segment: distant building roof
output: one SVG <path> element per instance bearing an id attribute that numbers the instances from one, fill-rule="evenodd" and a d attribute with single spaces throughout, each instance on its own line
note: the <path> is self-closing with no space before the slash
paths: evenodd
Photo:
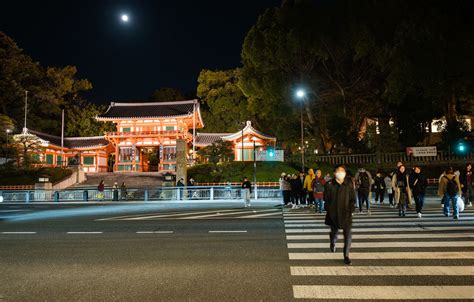
<path id="1" fill-rule="evenodd" d="M 167 118 L 192 116 L 194 104 L 196 106 L 196 110 L 201 126 L 203 124 L 200 112 L 199 102 L 196 100 L 187 100 L 185 101 L 159 102 L 122 103 L 112 102 L 105 113 L 97 116 L 97 120 L 107 121 L 111 121 L 119 119 L 156 118 Z"/>
<path id="2" fill-rule="evenodd" d="M 197 147 L 205 147 L 211 145 L 211 144 L 220 140 L 225 136 L 231 134 L 229 133 L 198 133 L 196 134 L 195 145 Z"/>
<path id="3" fill-rule="evenodd" d="M 64 137 L 64 147 L 71 149 L 90 148 L 107 146 L 110 142 L 103 137 L 105 136 L 95 136 L 93 137 Z M 37 131 L 32 130 L 28 130 L 28 132 L 37 136 L 41 139 L 46 141 L 53 145 L 60 147 L 61 145 L 61 137 L 48 134 Z"/>

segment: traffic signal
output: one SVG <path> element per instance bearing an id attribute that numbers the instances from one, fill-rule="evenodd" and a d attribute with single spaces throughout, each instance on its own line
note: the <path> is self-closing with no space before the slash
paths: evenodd
<path id="1" fill-rule="evenodd" d="M 268 148 L 267 150 L 267 154 L 269 158 L 274 158 L 275 154 L 275 150 L 272 148 Z"/>
<path id="2" fill-rule="evenodd" d="M 464 155 L 469 154 L 470 150 L 470 146 L 469 143 L 464 140 L 462 140 L 458 142 L 455 147 L 455 153 L 459 155 Z"/>

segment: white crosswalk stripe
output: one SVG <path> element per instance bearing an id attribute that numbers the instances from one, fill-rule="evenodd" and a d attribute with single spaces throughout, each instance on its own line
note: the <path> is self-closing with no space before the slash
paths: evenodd
<path id="1" fill-rule="evenodd" d="M 116 221 L 118 220 L 131 221 L 167 220 L 188 220 L 211 219 L 280 219 L 282 216 L 282 210 L 277 208 L 266 209 L 262 208 L 249 208 L 245 209 L 239 208 L 241 209 L 227 209 L 217 210 L 199 211 L 177 212 L 154 214 L 130 215 L 110 217 L 97 219 L 97 221 Z"/>
<path id="2" fill-rule="evenodd" d="M 329 253 L 329 229 L 324 223 L 325 216 L 304 210 L 287 210 L 283 213 L 289 259 L 291 263 L 289 270 L 292 277 L 294 299 L 349 300 L 474 300 L 474 211 L 470 208 L 461 214 L 461 219 L 457 221 L 443 215 L 441 207 L 427 208 L 421 220 L 409 212 L 406 217 L 399 217 L 396 209 L 377 207 L 372 210 L 371 215 L 355 214 L 353 218 L 351 259 L 353 260 L 353 266 L 345 266 L 342 262 L 343 235 L 336 245 L 337 253 Z M 389 280 L 382 284 L 361 285 L 360 278 L 372 276 Z M 462 277 L 465 282 L 461 284 L 441 282 L 443 277 L 456 278 Z M 421 281 L 414 285 L 410 276 L 417 276 Z M 344 284 L 331 280 L 344 276 Z M 324 285 L 314 280 L 322 277 L 326 278 Z M 406 279 L 394 283 L 390 281 L 402 276 Z"/>

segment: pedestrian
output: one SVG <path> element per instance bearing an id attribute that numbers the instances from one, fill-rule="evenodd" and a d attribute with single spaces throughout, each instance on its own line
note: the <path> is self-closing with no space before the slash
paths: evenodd
<path id="1" fill-rule="evenodd" d="M 384 200 L 385 190 L 385 183 L 384 178 L 382 175 L 382 174 L 381 170 L 378 170 L 374 179 L 374 183 L 373 187 L 375 192 L 375 202 L 378 202 L 380 199 L 380 204 L 382 204 Z"/>
<path id="2" fill-rule="evenodd" d="M 250 182 L 247 177 L 244 177 L 241 185 L 242 191 L 242 195 L 244 199 L 245 204 L 244 205 L 245 208 L 250 207 L 250 201 L 252 190 L 252 186 Z"/>
<path id="3" fill-rule="evenodd" d="M 226 190 L 226 197 L 230 199 L 233 199 L 232 194 L 232 185 L 230 181 L 227 181 L 226 184 L 225 188 Z"/>
<path id="4" fill-rule="evenodd" d="M 422 217 L 422 212 L 426 190 L 428 183 L 426 178 L 422 172 L 420 166 L 415 166 L 414 172 L 409 176 L 410 183 L 409 181 L 410 186 L 416 206 L 416 211 L 419 219 Z"/>
<path id="5" fill-rule="evenodd" d="M 472 164 L 468 163 L 463 171 L 460 176 L 460 181 L 463 193 L 465 206 L 468 207 L 472 207 L 472 202 L 474 198 L 473 184 L 474 182 L 472 168 Z"/>
<path id="6" fill-rule="evenodd" d="M 369 171 L 365 170 L 365 168 L 360 168 L 356 174 L 355 176 L 358 199 L 359 207 L 359 212 L 362 213 L 363 211 L 363 207 L 364 201 L 366 204 L 367 212 L 370 216 L 370 204 L 369 200 L 370 190 L 372 183 L 372 177 Z"/>
<path id="7" fill-rule="evenodd" d="M 324 187 L 326 183 L 326 182 L 322 176 L 322 172 L 318 169 L 316 172 L 315 177 L 312 184 L 314 200 L 315 200 L 315 212 L 322 213 L 324 200 L 323 202 L 324 194 Z"/>
<path id="8" fill-rule="evenodd" d="M 282 172 L 279 179 L 279 190 L 282 192 L 283 204 L 286 205 L 285 200 L 285 193 L 283 191 L 283 183 L 286 176 L 286 173 L 284 172 Z"/>
<path id="9" fill-rule="evenodd" d="M 101 200 L 105 198 L 104 197 L 105 185 L 103 180 L 101 180 L 98 186 L 98 191 L 97 198 Z"/>
<path id="10" fill-rule="evenodd" d="M 116 182 L 114 182 L 113 189 L 113 201 L 118 201 L 119 195 L 119 190 L 118 183 Z"/>
<path id="11" fill-rule="evenodd" d="M 344 262 L 347 266 L 351 264 L 350 256 L 350 252 L 352 236 L 351 232 L 352 224 L 352 214 L 355 209 L 355 191 L 352 183 L 350 179 L 346 177 L 346 168 L 342 165 L 337 165 L 334 170 L 334 174 L 335 178 L 329 181 L 325 186 L 323 198 L 325 202 L 325 207 L 326 213 L 325 224 L 330 226 L 330 249 L 332 253 L 336 252 L 336 243 L 338 236 L 338 230 L 342 228 L 344 236 L 344 247 L 343 252 L 344 258 Z"/>
<path id="12" fill-rule="evenodd" d="M 283 193 L 284 205 L 288 207 L 292 207 L 295 205 L 291 203 L 291 186 L 290 182 L 291 178 L 289 175 L 285 175 L 282 181 L 282 189 Z"/>
<path id="13" fill-rule="evenodd" d="M 290 181 L 291 192 L 291 196 L 290 201 L 293 205 L 294 208 L 296 208 L 300 206 L 300 191 L 302 186 L 300 186 L 301 183 L 298 176 L 296 174 L 292 174 Z"/>
<path id="14" fill-rule="evenodd" d="M 398 206 L 398 204 L 400 196 L 400 192 L 397 186 L 396 185 L 396 177 L 399 170 L 399 167 L 403 165 L 404 164 L 400 161 L 398 161 L 396 165 L 396 169 L 393 171 L 392 182 L 392 190 L 393 190 L 395 206 L 399 207 Z"/>
<path id="15" fill-rule="evenodd" d="M 392 185 L 392 178 L 394 173 L 391 171 L 384 179 L 385 186 L 387 195 L 388 195 L 390 208 L 391 207 L 394 208 L 394 195 Z"/>
<path id="16" fill-rule="evenodd" d="M 183 187 L 185 186 L 184 179 L 182 176 L 178 181 L 176 185 L 177 188 L 178 186 L 179 200 L 181 200 L 183 199 Z"/>
<path id="17" fill-rule="evenodd" d="M 191 197 L 189 198 L 194 199 L 198 197 L 197 195 L 197 191 L 190 189 L 188 191 L 188 197 Z M 195 182 L 193 178 L 190 178 L 188 182 L 188 187 L 192 187 L 195 186 Z"/>
<path id="18" fill-rule="evenodd" d="M 397 205 L 398 205 L 399 215 L 400 217 L 405 216 L 406 216 L 405 212 L 406 212 L 408 201 L 408 197 L 410 193 L 410 190 L 408 176 L 406 172 L 406 169 L 404 165 L 400 165 L 397 172 L 394 176 L 395 182 L 395 187 L 398 192 L 399 198 Z"/>
<path id="19" fill-rule="evenodd" d="M 444 199 L 444 206 L 443 211 L 445 216 L 450 217 L 450 202 L 452 203 L 453 211 L 453 218 L 458 220 L 459 216 L 459 210 L 457 204 L 457 197 L 462 195 L 461 186 L 459 181 L 459 177 L 455 175 L 452 167 L 446 168 L 445 175 L 441 179 L 438 190 L 438 195 Z"/>
<path id="20" fill-rule="evenodd" d="M 438 183 L 439 185 L 446 174 L 446 170 L 444 170 L 441 174 L 438 180 Z M 444 196 L 441 196 L 441 208 L 444 208 Z"/>
<path id="21" fill-rule="evenodd" d="M 312 183 L 315 177 L 315 175 L 314 170 L 310 168 L 308 171 L 308 175 L 305 178 L 303 189 L 305 193 L 305 200 L 307 197 L 307 203 L 309 207 L 312 207 L 314 203 L 314 199 L 313 192 Z"/>
<path id="22" fill-rule="evenodd" d="M 121 197 L 121 199 L 123 199 L 127 200 L 128 196 L 127 195 L 127 188 L 125 184 L 125 182 L 122 182 L 120 189 Z"/>
<path id="23" fill-rule="evenodd" d="M 325 181 L 327 182 L 332 179 L 331 175 L 328 173 L 327 173 L 324 178 Z"/>
<path id="24" fill-rule="evenodd" d="M 299 180 L 300 184 L 298 185 L 299 189 L 299 197 L 300 203 L 303 207 L 305 205 L 307 201 L 306 198 L 306 193 L 304 189 L 304 186 L 305 176 L 304 172 L 300 172 L 299 176 Z"/>

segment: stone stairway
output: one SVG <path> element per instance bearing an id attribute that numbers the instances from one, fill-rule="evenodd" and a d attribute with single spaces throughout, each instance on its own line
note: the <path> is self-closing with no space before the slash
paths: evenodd
<path id="1" fill-rule="evenodd" d="M 104 181 L 106 187 L 112 187 L 116 181 L 120 187 L 123 181 L 128 188 L 151 188 L 161 186 L 163 181 L 163 174 L 156 172 L 125 173 L 119 173 L 92 173 L 86 174 L 87 180 L 74 186 L 77 188 L 89 187 L 97 187 L 101 180 L 105 180 Z"/>

